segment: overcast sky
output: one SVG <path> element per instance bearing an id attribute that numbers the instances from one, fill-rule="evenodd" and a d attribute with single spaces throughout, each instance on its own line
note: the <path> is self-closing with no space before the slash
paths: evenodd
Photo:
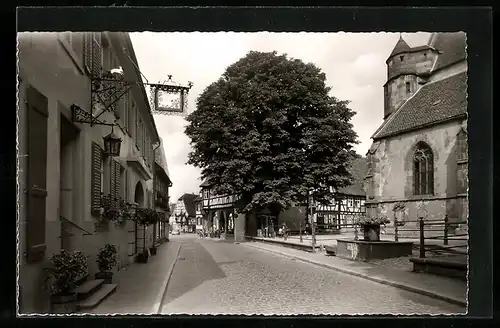
<path id="1" fill-rule="evenodd" d="M 315 64 L 325 72 L 328 85 L 333 88 L 331 94 L 342 100 L 351 100 L 350 107 L 357 113 L 353 119 L 354 128 L 359 137 L 360 144 L 356 146 L 356 151 L 363 156 L 371 145 L 371 136 L 383 120 L 383 85 L 388 77 L 385 61 L 399 39 L 399 33 L 229 33 L 162 33 L 143 32 L 130 34 L 141 71 L 150 82 L 167 81 L 169 73 L 174 81 L 186 85 L 188 81 L 193 81 L 194 85 L 189 94 L 189 112 L 195 110 L 195 102 L 200 93 L 210 84 L 219 78 L 228 66 L 235 62 L 252 50 L 261 51 L 275 51 Z M 169 171 L 173 186 L 170 190 L 171 201 L 175 202 L 183 193 L 199 193 L 200 170 L 185 164 L 190 150 L 189 139 L 184 133 L 186 122 L 182 117 L 155 115 L 155 120 L 158 131 L 163 140 Z M 403 33 L 403 37 L 411 47 L 427 43 L 430 33 Z"/>

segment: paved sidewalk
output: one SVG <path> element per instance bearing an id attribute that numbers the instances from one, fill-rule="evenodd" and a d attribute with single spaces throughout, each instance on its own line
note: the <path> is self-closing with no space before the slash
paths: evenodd
<path id="1" fill-rule="evenodd" d="M 113 282 L 118 284 L 117 290 L 94 309 L 83 312 L 93 314 L 157 314 L 160 309 L 165 290 L 177 258 L 180 248 L 180 242 L 170 241 L 159 246 L 157 250 L 157 255 L 150 257 L 148 263 L 134 263 L 114 275 Z"/>
<path id="2" fill-rule="evenodd" d="M 352 261 L 332 256 L 326 256 L 325 253 L 309 253 L 291 248 L 280 246 L 267 244 L 260 242 L 247 242 L 242 245 L 278 254 L 314 264 L 341 272 L 410 291 L 461 305 L 467 305 L 467 283 L 458 279 L 454 279 L 421 273 L 415 273 L 410 271 L 394 268 L 371 265 L 365 262 Z"/>

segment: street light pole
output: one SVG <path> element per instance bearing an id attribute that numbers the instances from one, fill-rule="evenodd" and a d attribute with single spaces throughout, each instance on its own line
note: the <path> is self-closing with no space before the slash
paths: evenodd
<path id="1" fill-rule="evenodd" d="M 309 200 L 310 206 L 309 204 L 310 214 L 311 233 L 312 241 L 312 252 L 315 253 L 315 243 L 316 245 L 315 235 L 314 208 L 315 206 L 313 196 L 314 195 L 310 194 Z"/>

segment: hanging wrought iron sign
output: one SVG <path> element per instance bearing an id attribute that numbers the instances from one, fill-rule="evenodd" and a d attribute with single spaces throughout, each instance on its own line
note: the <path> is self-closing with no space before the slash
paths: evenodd
<path id="1" fill-rule="evenodd" d="M 149 83 L 140 71 L 139 72 L 147 82 L 137 81 L 125 81 L 124 74 L 122 67 L 112 69 L 104 71 L 98 76 L 92 76 L 91 81 L 90 110 L 85 110 L 76 105 L 72 105 L 71 109 L 73 122 L 90 124 L 91 126 L 96 125 L 106 125 L 111 126 L 116 125 L 99 119 L 104 113 L 109 112 L 113 113 L 119 109 L 120 99 L 129 92 L 134 85 L 139 85 L 143 87 L 147 85 L 150 87 L 150 105 L 154 114 L 178 115 L 185 115 L 187 112 L 187 98 L 189 90 L 193 87 L 193 83 L 189 82 L 187 86 L 183 86 L 173 81 L 171 75 L 168 75 L 168 80 L 163 83 Z M 132 60 L 132 64 L 139 70 L 135 63 Z"/>
<path id="2" fill-rule="evenodd" d="M 171 115 L 183 115 L 187 113 L 188 101 L 188 94 L 193 85 L 193 82 L 188 82 L 187 86 L 180 85 L 172 80 L 172 75 L 168 75 L 168 80 L 163 83 L 149 84 L 150 88 L 150 99 L 152 106 L 152 110 L 154 114 Z"/>

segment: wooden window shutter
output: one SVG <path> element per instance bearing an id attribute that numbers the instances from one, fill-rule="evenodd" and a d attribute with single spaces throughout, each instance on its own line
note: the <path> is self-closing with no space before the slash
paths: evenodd
<path id="1" fill-rule="evenodd" d="M 113 160 L 114 164 L 115 178 L 115 192 L 114 196 L 117 202 L 117 206 L 118 204 L 118 200 L 121 199 L 121 166 L 117 161 Z"/>
<path id="2" fill-rule="evenodd" d="M 124 185 L 122 197 L 124 200 L 124 201 L 128 202 L 128 172 L 125 168 L 124 173 Z"/>
<path id="3" fill-rule="evenodd" d="M 134 114 L 134 110 L 131 92 L 130 90 L 128 94 L 129 96 L 129 106 L 128 110 L 129 112 L 128 119 L 128 123 L 127 128 L 129 132 L 129 134 L 133 137 L 134 135 L 132 131 L 133 130 L 134 118 L 133 120 Z"/>
<path id="4" fill-rule="evenodd" d="M 46 202 L 47 192 L 46 188 L 47 172 L 48 122 L 48 101 L 46 97 L 30 86 L 27 91 L 28 119 L 28 154 L 27 195 L 27 236 L 26 240 L 27 244 L 27 258 L 28 262 L 35 262 L 43 260 L 46 248 L 45 236 L 46 228 Z"/>
<path id="5" fill-rule="evenodd" d="M 123 96 L 123 122 L 125 129 L 128 129 L 128 125 L 129 107 L 129 92 L 127 91 Z"/>
<path id="6" fill-rule="evenodd" d="M 100 33 L 94 32 L 92 34 L 92 75 L 95 77 L 100 77 L 102 70 L 102 46 L 100 38 Z"/>
<path id="7" fill-rule="evenodd" d="M 84 63 L 87 70 L 90 75 L 92 71 L 92 33 L 90 32 L 86 32 L 82 34 L 84 39 L 83 41 L 84 55 Z"/>
<path id="8" fill-rule="evenodd" d="M 92 161 L 91 168 L 91 214 L 95 216 L 100 216 L 101 198 L 101 170 L 102 154 L 102 150 L 100 146 L 96 143 L 92 141 L 92 148 L 91 161 Z"/>
<path id="9" fill-rule="evenodd" d="M 111 157 L 110 159 L 111 163 L 110 168 L 110 177 L 109 175 L 110 181 L 110 188 L 109 192 L 110 202 L 111 207 L 115 207 L 116 205 L 116 163 Z"/>

